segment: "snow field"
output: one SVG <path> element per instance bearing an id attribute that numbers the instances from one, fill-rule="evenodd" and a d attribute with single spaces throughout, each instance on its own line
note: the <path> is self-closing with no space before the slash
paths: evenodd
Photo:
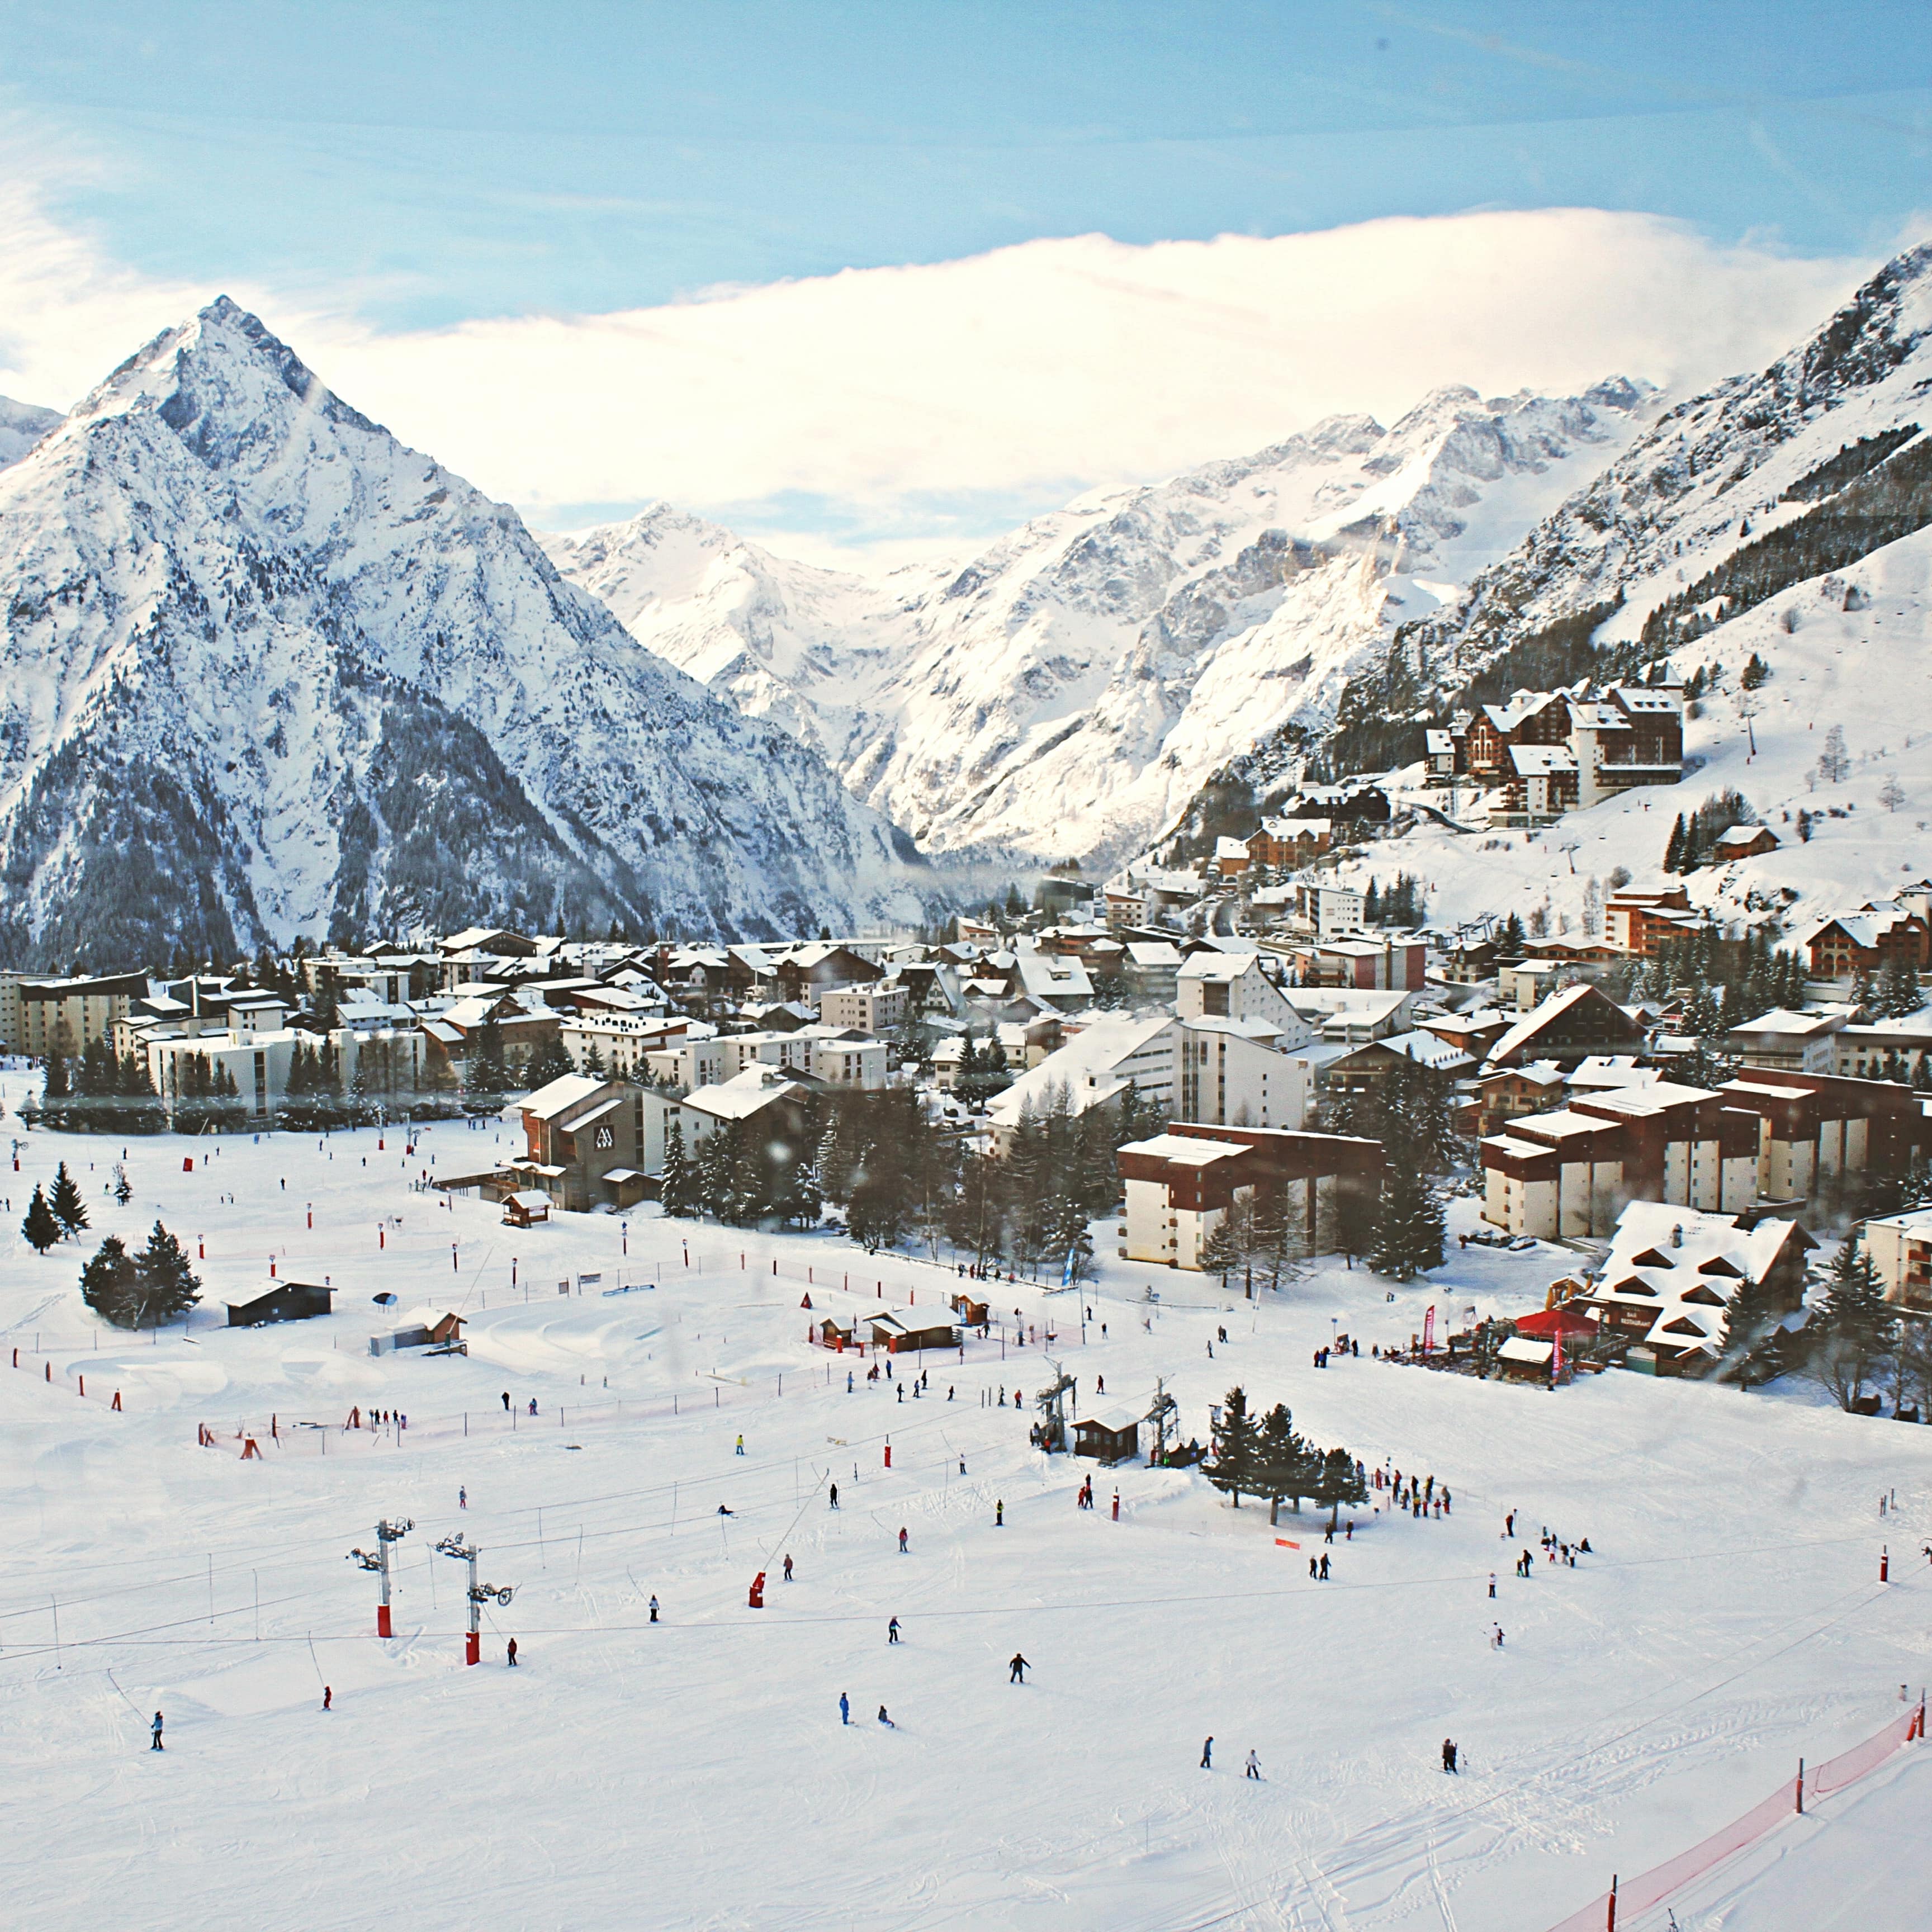
<path id="1" fill-rule="evenodd" d="M 1231 1382 L 1291 1406 L 1304 1433 L 1450 1485 L 1454 1515 L 1424 1522 L 1359 1510 L 1325 1586 L 1306 1580 L 1321 1519 L 1225 1502 L 1194 1474 L 1043 1459 L 1026 1446 L 1032 1412 L 982 1404 L 1046 1379 L 1038 1348 L 928 1358 L 933 1391 L 916 1401 L 806 1342 L 798 1270 L 945 1286 L 950 1269 L 868 1262 L 844 1244 L 629 1218 L 573 1216 L 514 1232 L 487 1207 L 408 1190 L 424 1166 L 473 1172 L 496 1136 L 440 1124 L 405 1168 L 393 1134 L 220 1141 L 130 1143 L 128 1208 L 100 1193 L 119 1145 L 23 1131 L 22 1145 L 0 1251 L 0 1343 L 40 1342 L 56 1380 L 0 1370 L 0 1491 L 12 1562 L 0 1593 L 0 1814 L 35 1852 L 14 1874 L 20 1923 L 608 1925 L 1488 1927 L 1542 1932 L 1606 1882 L 1673 1854 L 1765 1796 L 1802 1754 L 1817 1760 L 1876 1730 L 1925 1670 L 1932 1448 L 1924 1431 L 1843 1417 L 1797 1390 L 1768 1396 L 1612 1375 L 1556 1394 L 1370 1362 L 1369 1342 L 1406 1341 L 1423 1316 L 1539 1306 L 1559 1256 L 1470 1249 L 1408 1289 L 1333 1264 L 1255 1306 L 1190 1276 L 1162 1279 L 1111 1260 L 1078 1300 L 1016 1284 L 976 1290 L 1046 1330 L 1086 1396 L 1141 1406 L 1164 1375 L 1194 1436 Z M 155 1216 L 207 1244 L 202 1316 L 159 1341 L 98 1333 L 76 1290 L 80 1243 L 35 1258 L 15 1232 L 28 1190 L 67 1158 L 101 1232 L 143 1235 Z M 1926 1778 L 1915 1761 L 1832 1801 L 1848 1826 L 1810 1825 L 1702 1882 L 1726 1925 L 1813 1926 L 1804 1904 L 1865 1886 Z M 331 1434 L 327 1456 L 270 1443 L 260 1464 L 195 1446 L 196 1422 L 345 1415 L 350 1403 L 407 1412 L 408 1432 Z M 338 1312 L 326 1320 L 247 1331 L 216 1328 L 220 1300 L 260 1291 L 272 1248 L 283 1277 L 333 1276 Z M 470 1358 L 367 1355 L 382 1290 L 398 1304 L 466 1306 Z M 482 1576 L 517 1593 L 484 1617 L 483 1666 L 462 1667 L 463 1568 L 431 1550 L 454 1531 L 482 1546 Z M 396 1550 L 395 1640 L 373 1638 L 376 1580 L 344 1560 L 384 1514 L 416 1521 Z M 1544 1522 L 1600 1555 L 1518 1582 L 1509 1564 Z M 555 1281 L 586 1270 L 661 1286 L 625 1297 L 557 1297 Z M 126 1412 L 76 1399 L 68 1370 L 120 1378 Z M 1312 1368 L 1337 1322 L 1364 1358 Z M 1438 1768 L 1445 1733 L 1465 1749 L 1461 1779 Z M 146 1750 L 146 1719 L 166 1711 L 168 1750 Z M 502 1392 L 539 1417 L 502 1430 Z M 1876 1886 L 1862 1922 L 1898 1924 Z"/>

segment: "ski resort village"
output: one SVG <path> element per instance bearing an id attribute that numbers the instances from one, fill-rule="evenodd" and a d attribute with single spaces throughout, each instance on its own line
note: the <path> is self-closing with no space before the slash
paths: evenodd
<path id="1" fill-rule="evenodd" d="M 1743 372 L 1668 382 L 1640 368 L 1496 394 L 1431 378 L 1400 409 L 1258 419 L 1240 446 L 872 572 L 806 561 L 670 502 L 586 487 L 533 524 L 345 399 L 250 306 L 199 293 L 67 409 L 0 402 L 0 1711 L 12 1926 L 824 1929 L 824 1932 L 1694 1932 L 1924 1927 L 1932 1567 L 1932 244 L 1862 262 Z"/>

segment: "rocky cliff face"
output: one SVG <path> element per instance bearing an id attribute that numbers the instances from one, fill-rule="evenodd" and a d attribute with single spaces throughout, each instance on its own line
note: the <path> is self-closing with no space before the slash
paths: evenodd
<path id="1" fill-rule="evenodd" d="M 562 580 L 518 518 L 344 404 L 254 318 L 224 299 L 145 346 L 1 476 L 0 857 L 7 878 L 0 953 L 46 963 L 186 951 L 212 957 L 294 933 L 358 934 L 478 918 L 716 934 L 759 934 L 920 911 L 910 842 L 849 795 L 818 755 L 772 724 L 743 715 L 634 641 L 596 600 Z"/>

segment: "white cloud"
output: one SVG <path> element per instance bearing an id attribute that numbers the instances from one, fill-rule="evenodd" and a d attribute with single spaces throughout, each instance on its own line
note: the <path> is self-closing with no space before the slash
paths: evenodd
<path id="1" fill-rule="evenodd" d="M 1330 412 L 1357 409 L 1390 419 L 1438 382 L 1569 391 L 1618 372 L 1681 388 L 1764 363 L 1813 326 L 1872 265 L 1868 261 L 1792 260 L 1756 247 L 1721 248 L 1658 218 L 1583 209 L 1386 220 L 1320 233 L 1128 246 L 1099 236 L 1042 241 L 937 266 L 860 270 L 622 314 L 492 320 L 414 334 L 380 334 L 347 317 L 236 286 L 349 400 L 542 524 L 578 506 L 662 497 L 714 514 L 739 509 L 797 532 L 776 547 L 821 554 L 944 524 L 948 508 L 1016 512 L 1256 448 Z M 158 286 L 117 270 L 16 201 L 0 210 L 0 387 L 28 400 L 70 399 L 152 332 L 214 292 Z"/>

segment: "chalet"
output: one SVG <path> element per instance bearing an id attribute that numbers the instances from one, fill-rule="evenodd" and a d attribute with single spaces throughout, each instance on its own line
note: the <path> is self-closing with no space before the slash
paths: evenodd
<path id="1" fill-rule="evenodd" d="M 1285 872 L 1300 869 L 1330 850 L 1334 842 L 1334 820 L 1330 818 L 1264 818 L 1258 830 L 1243 844 L 1244 855 L 1252 864 L 1266 868 Z"/>
<path id="2" fill-rule="evenodd" d="M 880 977 L 877 965 L 843 945 L 821 941 L 794 948 L 777 959 L 772 969 L 784 999 L 811 1002 L 826 992 L 838 987 L 872 984 Z"/>
<path id="3" fill-rule="evenodd" d="M 326 1316 L 332 1312 L 332 1291 L 330 1287 L 292 1281 L 278 1281 L 264 1293 L 245 1303 L 226 1304 L 229 1327 L 250 1327 Z"/>
<path id="4" fill-rule="evenodd" d="M 1928 965 L 1928 923 L 1918 912 L 1895 906 L 1840 915 L 1816 922 L 1801 935 L 1798 942 L 1808 956 L 1810 977 L 1816 980 L 1845 980 L 1877 972 L 1896 962 L 1917 973 Z"/>
<path id="5" fill-rule="evenodd" d="M 1720 864 L 1753 856 L 1765 855 L 1780 849 L 1780 841 L 1767 825 L 1741 825 L 1730 828 L 1720 835 L 1714 848 L 1712 862 Z"/>
<path id="6" fill-rule="evenodd" d="M 1140 1419 L 1125 1408 L 1114 1408 L 1076 1419 L 1074 1453 L 1112 1465 L 1133 1460 L 1138 1454 L 1138 1432 Z"/>
<path id="7" fill-rule="evenodd" d="M 1696 1375 L 1706 1373 L 1721 1360 L 1727 1306 L 1747 1283 L 1768 1290 L 1773 1309 L 1790 1312 L 1802 1305 L 1805 1256 L 1817 1244 L 1796 1222 L 1774 1217 L 1698 1212 L 1658 1202 L 1634 1200 L 1622 1210 L 1610 1250 L 1587 1292 L 1570 1303 L 1570 1309 L 1594 1316 L 1606 1331 L 1618 1333 L 1653 1352 L 1658 1374 Z"/>
<path id="8" fill-rule="evenodd" d="M 1475 1072 L 1479 1064 L 1474 1057 L 1429 1031 L 1416 1030 L 1354 1047 L 1327 1064 L 1323 1070 L 1323 1082 L 1329 1094 L 1362 1094 L 1379 1089 L 1398 1066 L 1418 1066 L 1446 1087 Z"/>
<path id="9" fill-rule="evenodd" d="M 1645 1044 L 1645 1030 L 1640 1022 L 1594 986 L 1586 983 L 1570 986 L 1551 995 L 1502 1035 L 1490 1051 L 1490 1065 L 1498 1067 L 1523 1064 L 1536 1060 L 1551 1059 L 1568 1069 L 1589 1055 L 1641 1051 Z"/>
<path id="10" fill-rule="evenodd" d="M 1537 1061 L 1485 1073 L 1479 1083 L 1478 1107 L 1480 1132 L 1490 1135 L 1498 1133 L 1514 1118 L 1546 1112 L 1561 1100 L 1565 1082 L 1564 1072 L 1553 1061 Z"/>
<path id="11" fill-rule="evenodd" d="M 870 1315 L 866 1318 L 872 1345 L 893 1354 L 959 1346 L 959 1328 L 950 1317 L 950 1311 L 910 1306 Z"/>
<path id="12" fill-rule="evenodd" d="M 1214 860 L 1214 870 L 1223 878 L 1239 878 L 1249 870 L 1251 862 L 1247 842 L 1223 835 L 1217 838 Z"/>
<path id="13" fill-rule="evenodd" d="M 1486 1059 L 1492 1047 L 1517 1021 L 1520 1016 L 1494 1007 L 1485 1007 L 1458 1015 L 1444 1015 L 1419 1018 L 1418 1026 L 1480 1060 Z"/>
<path id="14" fill-rule="evenodd" d="M 548 1221 L 550 1214 L 550 1196 L 538 1189 L 513 1189 L 502 1196 L 502 1224 L 524 1229 Z"/>

